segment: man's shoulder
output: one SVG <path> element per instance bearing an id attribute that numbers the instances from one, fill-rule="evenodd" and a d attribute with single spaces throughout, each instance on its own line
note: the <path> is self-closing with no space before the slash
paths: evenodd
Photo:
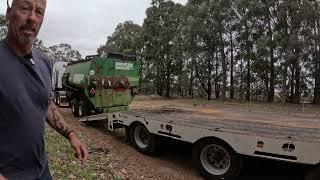
<path id="1" fill-rule="evenodd" d="M 32 48 L 32 52 L 34 56 L 35 54 L 35 56 L 43 58 L 47 60 L 51 60 L 50 59 L 46 52 L 43 50 L 36 48 Z"/>
<path id="2" fill-rule="evenodd" d="M 4 39 L 3 39 L 1 40 L 0 41 L 0 55 L 3 55 L 3 53 L 8 53 L 9 51 L 9 50 L 6 45 L 6 43 Z"/>
<path id="3" fill-rule="evenodd" d="M 38 60 L 42 61 L 48 66 L 50 67 L 48 68 L 52 68 L 52 61 L 46 52 L 42 50 L 37 48 L 33 48 L 32 51 L 33 57 L 37 58 Z"/>

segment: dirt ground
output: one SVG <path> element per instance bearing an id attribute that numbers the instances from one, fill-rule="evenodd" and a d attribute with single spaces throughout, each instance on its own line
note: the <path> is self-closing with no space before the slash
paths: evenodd
<path id="1" fill-rule="evenodd" d="M 70 109 L 64 108 L 60 108 L 67 121 L 78 133 L 82 140 L 86 142 L 91 153 L 95 153 L 95 151 L 104 151 L 106 155 L 104 160 L 108 162 L 110 167 L 118 178 L 125 179 L 183 179 L 198 180 L 203 179 L 194 168 L 191 159 L 191 144 L 173 143 L 164 144 L 160 152 L 152 156 L 147 156 L 138 152 L 131 146 L 124 142 L 124 134 L 123 130 L 117 130 L 114 132 L 107 132 L 101 124 L 97 124 L 85 127 L 77 119 L 72 116 Z M 276 111 L 287 114 L 294 113 L 295 117 L 302 114 L 319 117 L 318 107 L 309 106 L 304 108 L 300 106 L 290 106 L 286 107 L 275 105 L 265 105 L 259 104 L 253 105 L 233 103 L 229 104 L 217 102 L 213 104 L 194 100 L 163 100 L 155 98 L 138 97 L 129 108 L 134 109 L 181 108 L 187 109 L 202 106 L 202 113 L 215 114 L 219 116 L 220 111 L 209 109 L 213 106 L 222 105 L 232 106 L 236 108 L 247 109 L 258 111 L 266 111 L 271 112 Z M 283 163 L 276 163 L 272 161 L 258 159 L 254 159 L 245 157 L 243 172 L 238 180 L 302 180 L 307 167 Z M 316 123 L 314 121 L 310 123 Z"/>

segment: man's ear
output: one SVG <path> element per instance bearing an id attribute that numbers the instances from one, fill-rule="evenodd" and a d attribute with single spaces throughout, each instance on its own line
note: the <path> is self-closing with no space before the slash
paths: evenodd
<path id="1" fill-rule="evenodd" d="M 6 12 L 6 18 L 7 22 L 9 19 L 9 15 L 11 11 L 11 7 L 8 6 Z"/>
<path id="2" fill-rule="evenodd" d="M 7 0 L 7 5 L 6 18 L 7 22 L 8 20 L 8 16 L 11 11 L 11 7 L 9 1 L 10 0 Z"/>

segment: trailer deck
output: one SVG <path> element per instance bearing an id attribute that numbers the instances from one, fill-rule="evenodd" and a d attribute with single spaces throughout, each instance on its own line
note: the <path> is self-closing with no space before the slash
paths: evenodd
<path id="1" fill-rule="evenodd" d="M 301 113 L 299 105 L 289 111 L 277 105 L 270 110 L 261 106 L 258 108 L 221 104 L 194 106 L 173 101 L 166 101 L 170 103 L 165 105 L 161 101 L 147 102 L 142 101 L 135 105 L 129 111 L 125 111 L 112 113 L 106 113 L 80 118 L 80 121 L 105 121 L 105 127 L 111 131 L 118 128 L 126 128 L 126 134 L 135 148 L 142 153 L 149 154 L 156 151 L 159 141 L 159 137 L 164 137 L 193 144 L 193 161 L 203 176 L 209 179 L 227 179 L 238 176 L 241 170 L 241 159 L 239 155 L 243 155 L 303 164 L 316 165 L 320 163 L 320 154 L 318 153 L 320 148 L 320 114 L 316 107 L 310 111 L 305 108 Z"/>
<path id="2" fill-rule="evenodd" d="M 179 125 L 202 128 L 210 130 L 220 130 L 225 132 L 229 132 L 254 136 L 259 136 L 272 138 L 287 139 L 289 138 L 294 140 L 314 142 L 320 142 L 320 114 L 292 113 L 271 112 L 261 111 L 250 111 L 243 109 L 224 106 L 225 107 L 195 108 L 166 108 L 166 107 L 158 109 L 142 110 L 133 110 L 122 113 L 135 116 L 141 116 L 146 119 L 150 120 Z"/>

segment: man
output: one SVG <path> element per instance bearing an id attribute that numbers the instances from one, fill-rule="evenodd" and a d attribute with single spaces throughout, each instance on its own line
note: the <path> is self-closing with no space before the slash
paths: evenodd
<path id="1" fill-rule="evenodd" d="M 81 161 L 85 161 L 88 157 L 88 153 L 85 145 L 81 142 L 73 131 L 64 121 L 58 110 L 50 98 L 51 82 L 51 64 L 47 56 L 38 50 L 32 48 L 32 44 L 37 36 L 43 21 L 46 7 L 46 0 L 13 0 L 11 6 L 8 4 L 6 15 L 8 22 L 8 33 L 5 39 L 0 42 L 0 145 L 0 180 L 13 179 L 34 180 L 32 179 L 47 180 L 52 179 L 48 166 L 47 158 L 44 147 L 44 140 L 45 120 L 53 128 L 68 139 L 75 152 L 76 157 Z"/>

